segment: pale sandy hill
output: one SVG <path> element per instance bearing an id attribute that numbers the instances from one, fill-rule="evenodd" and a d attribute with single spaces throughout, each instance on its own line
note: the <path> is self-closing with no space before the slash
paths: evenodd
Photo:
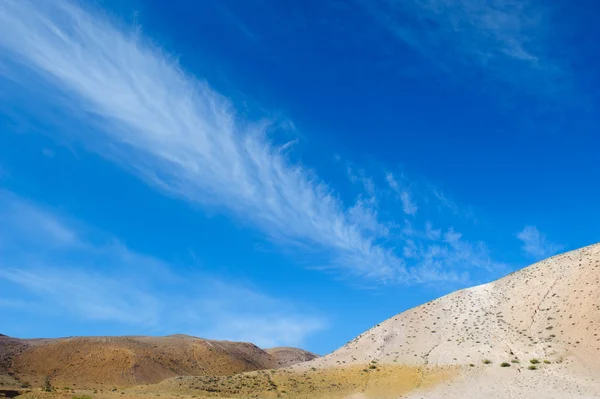
<path id="1" fill-rule="evenodd" d="M 275 359 L 277 363 L 278 367 L 287 367 L 295 364 L 312 360 L 318 358 L 319 356 L 315 354 L 302 349 L 291 347 L 277 347 L 273 348 L 265 349 L 265 351 Z"/>
<path id="2" fill-rule="evenodd" d="M 34 339 L 22 340 L 0 336 L 0 374 L 11 374 L 22 382 L 26 382 L 38 387 L 48 378 L 53 386 L 61 387 L 84 386 L 102 386 L 106 387 L 154 383 L 179 375 L 197 376 L 201 375 L 216 376 L 232 375 L 241 372 L 279 367 L 279 359 L 273 357 L 263 350 L 250 343 L 208 340 L 182 335 L 163 337 L 80 337 L 53 339 Z"/>
<path id="3" fill-rule="evenodd" d="M 296 370 L 321 369 L 358 364 L 399 364 L 419 366 L 459 366 L 463 371 L 462 376 L 430 393 L 431 397 L 479 397 L 483 393 L 492 397 L 600 397 L 600 246 L 598 244 L 550 258 L 491 283 L 458 291 L 388 319 L 327 356 L 292 367 Z M 540 360 L 536 370 L 528 370 L 533 359 Z M 428 397 L 419 392 L 415 397 Z M 500 367 L 504 361 L 509 367 Z"/>

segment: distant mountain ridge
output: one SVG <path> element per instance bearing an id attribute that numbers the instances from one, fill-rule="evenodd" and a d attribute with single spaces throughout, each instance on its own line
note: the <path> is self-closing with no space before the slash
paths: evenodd
<path id="1" fill-rule="evenodd" d="M 319 357 L 319 356 L 313 353 L 300 349 L 292 347 L 273 347 L 275 348 L 264 349 L 267 353 L 277 360 L 278 364 L 278 367 L 287 367 L 296 364 L 313 360 Z"/>

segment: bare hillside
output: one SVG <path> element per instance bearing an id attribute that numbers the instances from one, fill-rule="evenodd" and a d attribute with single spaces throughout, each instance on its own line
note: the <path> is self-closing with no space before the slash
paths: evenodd
<path id="1" fill-rule="evenodd" d="M 501 385 L 509 381 L 519 395 L 525 389 L 536 389 L 547 397 L 563 397 L 567 395 L 600 395 L 600 383 L 597 379 L 600 374 L 600 245 L 594 245 L 545 260 L 491 283 L 458 291 L 390 318 L 358 337 L 330 355 L 296 367 L 303 370 L 308 367 L 325 368 L 357 364 L 399 364 L 421 366 L 456 366 L 464 369 L 461 388 L 456 390 L 457 397 L 467 392 L 471 382 L 477 380 L 479 385 L 471 391 L 475 395 L 486 390 L 487 379 L 491 395 L 496 388 L 499 393 L 509 388 Z M 438 394 L 449 395 L 451 387 Z"/>
<path id="2" fill-rule="evenodd" d="M 275 359 L 277 363 L 278 367 L 287 367 L 295 364 L 312 360 L 318 358 L 319 356 L 315 354 L 302 349 L 291 347 L 277 347 L 273 348 L 265 349 L 265 351 Z"/>
<path id="3" fill-rule="evenodd" d="M 155 383 L 171 377 L 182 375 L 191 376 L 197 375 L 224 376 L 247 371 L 276 368 L 281 361 L 251 343 L 207 340 L 183 335 L 162 337 L 77 337 L 71 338 L 22 340 L 6 337 L 0 337 L 0 374 L 12 374 L 22 382 L 40 386 L 47 379 L 55 386 L 119 386 Z"/>

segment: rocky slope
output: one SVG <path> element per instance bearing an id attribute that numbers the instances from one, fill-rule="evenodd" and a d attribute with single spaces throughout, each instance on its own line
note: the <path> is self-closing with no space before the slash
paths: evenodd
<path id="1" fill-rule="evenodd" d="M 275 359 L 278 367 L 286 367 L 303 362 L 309 361 L 318 358 L 319 356 L 315 354 L 298 348 L 288 347 L 276 347 L 274 348 L 265 349 L 265 351 Z"/>
<path id="2" fill-rule="evenodd" d="M 80 337 L 53 339 L 35 339 L 23 340 L 0 336 L 0 375 L 9 375 L 18 379 L 22 384 L 41 385 L 48 379 L 53 386 L 118 386 L 156 383 L 168 378 L 181 375 L 192 376 L 204 375 L 213 376 L 224 376 L 248 371 L 275 368 L 286 362 L 290 363 L 291 359 L 272 355 L 250 343 L 208 340 L 182 335 L 163 337 Z M 301 360 L 303 351 L 292 349 L 290 353 L 298 352 L 294 359 Z"/>

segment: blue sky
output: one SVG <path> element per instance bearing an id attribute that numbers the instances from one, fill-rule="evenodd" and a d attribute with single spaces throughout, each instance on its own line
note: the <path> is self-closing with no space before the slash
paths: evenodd
<path id="1" fill-rule="evenodd" d="M 596 67 L 600 52 L 593 40 L 599 8 L 593 1 L 576 8 L 565 1 L 374 0 L 282 2 L 273 0 L 239 1 L 47 1 L 7 0 L 0 3 L 0 299 L 1 333 L 22 337 L 185 333 L 209 338 L 253 341 L 260 346 L 297 345 L 322 354 L 330 352 L 387 317 L 457 289 L 490 281 L 542 258 L 599 241 L 599 187 Z"/>

